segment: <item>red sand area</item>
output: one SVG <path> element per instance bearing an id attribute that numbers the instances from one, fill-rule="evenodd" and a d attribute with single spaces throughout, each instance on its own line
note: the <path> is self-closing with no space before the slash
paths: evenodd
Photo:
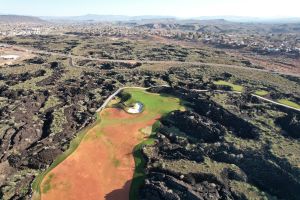
<path id="1" fill-rule="evenodd" d="M 96 125 L 87 132 L 85 137 L 75 152 L 46 175 L 41 185 L 41 200 L 125 200 L 129 199 L 129 194 L 131 182 L 134 172 L 134 168 L 135 164 L 132 152 L 135 146 L 140 143 L 144 135 L 138 130 L 153 125 L 159 116 L 147 121 L 139 120 L 147 113 L 143 113 L 136 115 L 132 115 L 128 114 L 122 110 L 112 108 L 108 108 L 101 112 L 101 119 L 105 119 L 109 124 L 104 123 Z M 137 123 L 126 123 L 126 119 L 137 120 Z M 118 119 L 117 124 L 112 121 Z M 119 119 L 125 119 L 120 123 Z"/>

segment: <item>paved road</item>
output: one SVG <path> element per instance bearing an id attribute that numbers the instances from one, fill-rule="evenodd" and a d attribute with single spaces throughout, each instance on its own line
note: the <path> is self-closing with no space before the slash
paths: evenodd
<path id="1" fill-rule="evenodd" d="M 287 105 L 283 104 L 280 103 L 266 98 L 253 94 L 250 94 L 253 96 L 265 101 L 275 104 L 279 106 L 280 106 L 290 109 L 297 111 L 299 111 L 300 113 L 300 109 L 295 108 Z"/>
<path id="2" fill-rule="evenodd" d="M 273 104 L 280 106 L 300 112 L 300 109 L 295 108 L 281 103 L 277 102 L 261 96 L 255 94 L 251 94 L 251 96 L 255 97 L 261 100 L 266 101 Z M 193 91 L 200 92 L 214 92 L 227 93 L 231 93 L 242 94 L 242 92 L 234 91 L 217 90 L 202 90 L 192 89 Z"/>
<path id="3" fill-rule="evenodd" d="M 129 87 L 124 87 L 120 88 L 107 98 L 99 109 L 98 108 L 96 112 L 101 112 L 113 98 L 117 95 L 123 90 Z"/>
<path id="4" fill-rule="evenodd" d="M 213 63 L 191 62 L 169 61 L 154 61 L 132 60 L 117 60 L 107 59 L 89 58 L 82 56 L 75 56 L 75 55 L 59 53 L 51 52 L 36 50 L 28 50 L 29 52 L 37 54 L 41 54 L 52 55 L 68 57 L 70 66 L 75 67 L 73 60 L 74 58 L 79 59 L 93 60 L 97 61 L 106 62 L 121 62 L 130 63 L 139 62 L 143 64 L 181 64 L 202 65 L 225 67 L 234 68 L 255 71 L 267 72 L 276 74 L 287 75 L 298 77 L 300 77 L 300 75 L 299 74 L 295 74 L 280 72 L 274 72 L 270 70 L 253 68 L 246 67 L 234 65 L 221 64 Z M 120 88 L 109 97 L 97 111 L 101 111 L 102 109 L 106 107 L 110 100 L 112 100 L 118 93 L 124 89 L 129 88 L 139 88 L 146 89 L 148 88 L 136 87 L 124 87 Z M 287 105 L 285 105 L 269 99 L 254 94 L 250 94 L 253 96 L 262 100 L 275 104 L 279 106 L 282 106 L 293 110 L 300 111 L 300 109 L 297 109 Z M 242 92 L 230 91 L 225 91 L 215 90 L 215 92 L 223 92 L 240 93 Z M 210 90 L 193 90 L 195 91 L 202 92 L 206 92 Z"/>

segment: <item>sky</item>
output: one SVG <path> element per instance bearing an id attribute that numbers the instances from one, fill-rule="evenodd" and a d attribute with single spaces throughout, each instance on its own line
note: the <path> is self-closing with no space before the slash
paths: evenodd
<path id="1" fill-rule="evenodd" d="M 132 16 L 149 15 L 170 16 L 174 16 L 183 18 L 187 18 L 203 16 L 233 16 L 262 17 L 266 18 L 273 17 L 300 17 L 300 0 L 0 0 L 0 14 L 12 14 L 38 16 L 76 16 L 89 14 L 110 15 L 125 15 Z"/>

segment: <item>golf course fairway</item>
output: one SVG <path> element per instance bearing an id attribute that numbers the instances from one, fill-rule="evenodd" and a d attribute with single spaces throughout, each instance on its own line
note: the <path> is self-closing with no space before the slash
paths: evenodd
<path id="1" fill-rule="evenodd" d="M 144 177 L 143 169 L 144 161 L 141 155 L 140 150 L 143 144 L 150 144 L 154 142 L 150 137 L 154 128 L 158 125 L 157 120 L 162 116 L 174 110 L 183 110 L 179 99 L 169 96 L 150 93 L 142 89 L 135 89 L 124 89 L 124 92 L 131 94 L 131 98 L 125 102 L 129 104 L 135 102 L 139 102 L 143 104 L 143 112 L 138 114 L 129 114 L 122 109 L 114 108 L 106 108 L 99 113 L 99 120 L 90 127 L 86 129 L 85 133 L 81 137 L 80 141 L 77 146 L 63 156 L 58 158 L 49 169 L 37 178 L 33 185 L 34 195 L 34 199 L 49 200 L 100 200 L 104 199 L 111 200 L 120 200 L 135 199 L 138 186 L 140 185 Z"/>

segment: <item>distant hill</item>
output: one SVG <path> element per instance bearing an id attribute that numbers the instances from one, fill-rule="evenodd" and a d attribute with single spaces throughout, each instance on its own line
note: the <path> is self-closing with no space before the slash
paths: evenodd
<path id="1" fill-rule="evenodd" d="M 146 16 L 135 16 L 115 15 L 101 15 L 88 14 L 88 15 L 79 16 L 75 16 L 55 17 L 51 17 L 53 16 L 45 17 L 39 17 L 42 19 L 49 21 L 84 21 L 104 22 L 108 22 L 127 21 L 137 21 L 146 20 L 171 19 L 175 19 L 174 17 L 162 16 L 150 16 L 152 15 Z"/>
<path id="2" fill-rule="evenodd" d="M 58 22 L 64 21 L 65 22 L 131 22 L 136 22 L 140 23 L 141 21 L 146 22 L 144 21 L 153 22 L 164 22 L 169 21 L 167 22 L 173 21 L 178 23 L 183 22 L 185 23 L 190 22 L 197 22 L 201 21 L 203 23 L 218 23 L 223 22 L 221 23 L 231 22 L 254 23 L 300 23 L 300 18 L 266 18 L 252 17 L 230 16 L 206 16 L 190 18 L 180 18 L 172 16 L 159 16 L 153 15 L 137 16 L 115 15 L 107 15 L 87 14 L 89 15 L 75 16 L 61 16 L 55 17 L 51 16 L 47 17 L 39 17 L 44 20 Z"/>
<path id="3" fill-rule="evenodd" d="M 0 23 L 44 23 L 45 21 L 37 17 L 28 16 L 14 15 L 0 15 Z"/>
<path id="4" fill-rule="evenodd" d="M 298 17 L 287 17 L 283 18 L 277 17 L 252 17 L 234 16 L 204 16 L 200 17 L 197 17 L 192 19 L 201 20 L 210 20 L 223 19 L 227 21 L 235 22 L 254 23 L 300 23 L 300 18 Z"/>

